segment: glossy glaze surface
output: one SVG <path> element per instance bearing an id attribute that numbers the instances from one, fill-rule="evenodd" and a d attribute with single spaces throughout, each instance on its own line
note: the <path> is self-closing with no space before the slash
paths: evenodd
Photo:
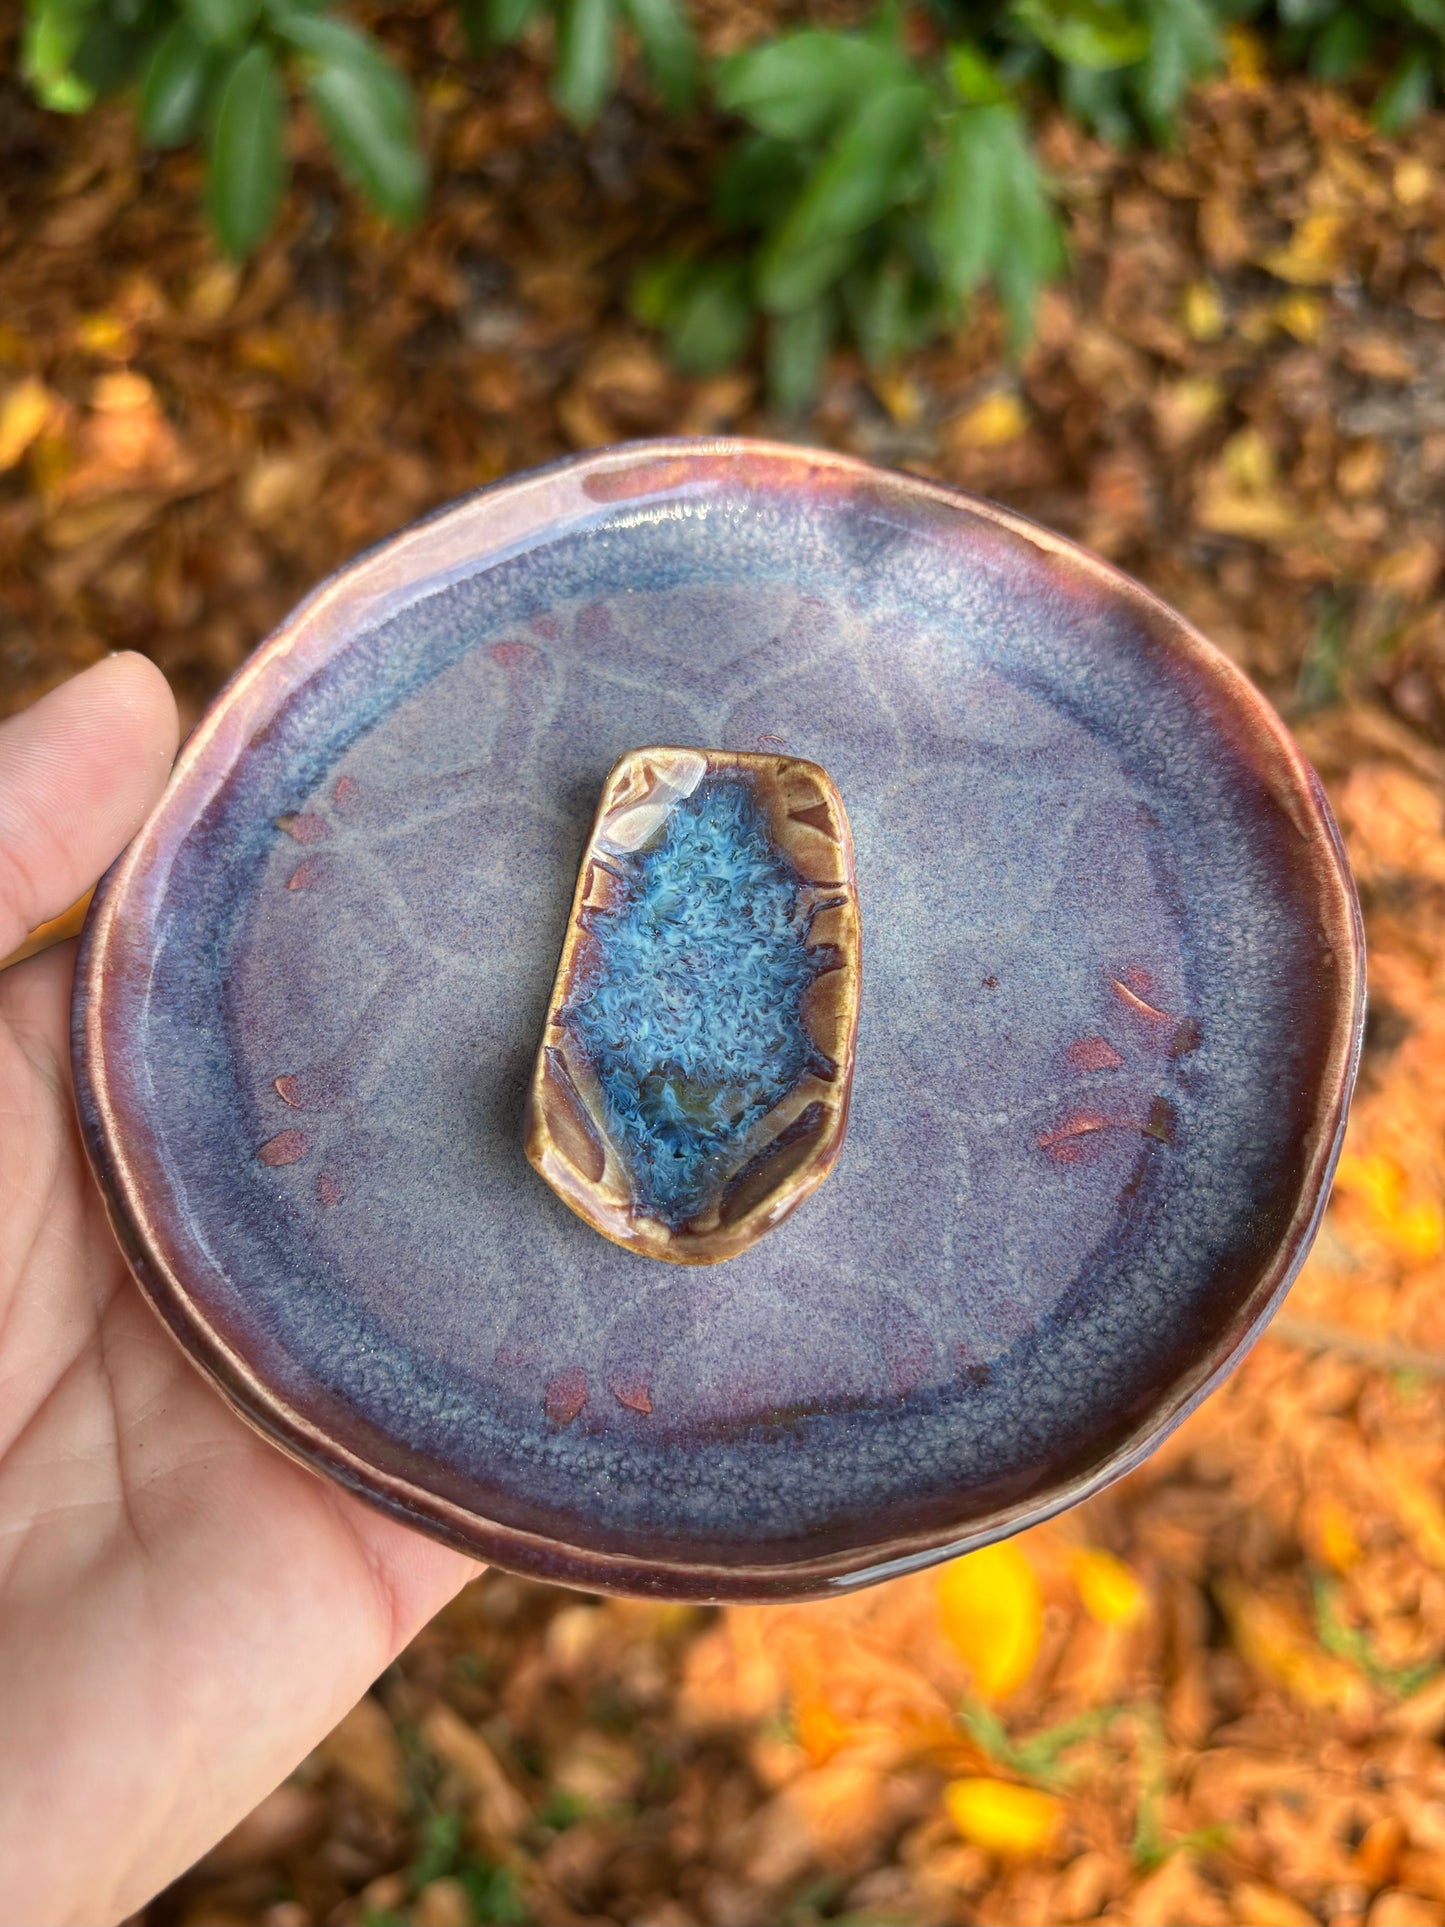
<path id="1" fill-rule="evenodd" d="M 1271 712 L 1192 629 L 1115 571 L 1015 517 L 929 484 L 800 450 L 717 442 L 606 450 L 486 493 L 381 546 L 325 587 L 251 660 L 190 742 L 167 800 L 101 892 L 77 979 L 77 1060 L 84 1127 L 123 1238 L 161 1314 L 237 1404 L 285 1445 L 396 1510 L 509 1565 L 589 1584 L 697 1596 L 765 1596 L 859 1582 L 1051 1511 L 1134 1462 L 1240 1354 L 1279 1299 L 1311 1236 L 1340 1135 L 1361 1025 L 1358 910 L 1318 786 Z M 520 1136 L 527 1085 L 599 784 L 620 753 L 645 742 L 796 754 L 824 766 L 848 801 L 868 953 L 848 1140 L 833 1176 L 785 1225 L 728 1265 L 695 1271 L 649 1264 L 596 1238 L 528 1170 Z"/>
<path id="2" fill-rule="evenodd" d="M 859 1004 L 861 948 L 854 859 L 846 812 L 834 785 L 817 765 L 790 757 L 657 746 L 624 755 L 608 776 L 586 849 L 532 1083 L 524 1129 L 529 1160 L 564 1201 L 600 1233 L 634 1252 L 683 1264 L 711 1264 L 739 1255 L 785 1219 L 833 1168 L 846 1130 Z"/>

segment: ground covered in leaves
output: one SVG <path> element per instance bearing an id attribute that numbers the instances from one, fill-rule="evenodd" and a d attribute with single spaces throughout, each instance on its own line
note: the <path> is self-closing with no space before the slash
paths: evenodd
<path id="1" fill-rule="evenodd" d="M 73 126 L 40 116 L 0 80 L 0 711 L 119 646 L 144 648 L 170 673 L 188 716 L 321 573 L 438 501 L 565 451 L 639 434 L 739 430 L 794 434 L 996 494 L 1120 561 L 1193 616 L 1284 708 L 1332 790 L 1368 908 L 1373 1009 L 1362 1092 L 1324 1234 L 1284 1314 L 1244 1368 L 1142 1472 L 1066 1519 L 949 1568 L 821 1607 L 707 1611 L 589 1600 L 490 1574 L 429 1629 L 311 1760 L 144 1918 L 150 1927 L 623 1923 L 627 1927 L 743 1927 L 842 1922 L 1423 1927 L 1445 1922 L 1445 621 L 1438 593 L 1445 532 L 1445 119 L 1386 145 L 1339 98 L 1267 81 L 1246 37 L 1169 154 L 1116 156 L 1058 124 L 1045 145 L 1068 206 L 1074 276 L 1044 302 L 1036 345 L 1011 369 L 986 308 L 955 338 L 884 377 L 837 359 L 814 417 L 787 425 L 763 417 L 753 371 L 684 382 L 626 318 L 626 282 L 647 252 L 698 231 L 711 137 L 666 130 L 625 97 L 585 142 L 562 130 L 526 57 L 444 61 L 446 25 L 418 5 L 388 31 L 419 76 L 440 185 L 422 229 L 400 239 L 354 208 L 298 134 L 296 191 L 279 238 L 243 272 L 218 261 L 197 217 L 193 161 L 138 157 L 123 114 Z M 708 23 L 714 47 L 738 42 L 755 24 L 739 6 Z"/>

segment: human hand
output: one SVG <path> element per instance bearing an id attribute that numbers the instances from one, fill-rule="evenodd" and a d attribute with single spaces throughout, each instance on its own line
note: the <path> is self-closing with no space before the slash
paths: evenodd
<path id="1" fill-rule="evenodd" d="M 0 1914 L 7 1923 L 111 1922 L 136 1909 L 240 1819 L 324 1736 L 410 1637 L 477 1569 L 467 1560 L 415 1534 L 292 1462 L 248 1429 L 194 1370 L 144 1302 L 126 1269 L 86 1164 L 74 1117 L 67 1029 L 75 944 L 64 944 L 0 973 L 0 1750 Z M 0 958 L 82 893 L 133 834 L 163 787 L 177 743 L 175 706 L 160 672 L 136 654 L 106 660 L 0 727 Z"/>

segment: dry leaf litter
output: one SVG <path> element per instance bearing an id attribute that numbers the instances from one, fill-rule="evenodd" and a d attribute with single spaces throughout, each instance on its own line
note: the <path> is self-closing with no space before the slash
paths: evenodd
<path id="1" fill-rule="evenodd" d="M 1195 618 L 1287 712 L 1333 794 L 1368 909 L 1373 1007 L 1361 1096 L 1322 1237 L 1282 1316 L 1246 1365 L 1141 1472 L 1048 1527 L 942 1569 L 823 1606 L 715 1611 L 586 1599 L 491 1573 L 436 1621 L 294 1776 L 142 1917 L 149 1927 L 538 1923 L 545 1927 L 800 1927 L 809 1922 L 1442 1927 L 1445 1915 L 1445 615 L 1438 593 L 1445 528 L 1445 118 L 1385 143 L 1338 97 L 1266 81 L 1249 35 L 1235 34 L 1231 75 L 1198 96 L 1175 152 L 1118 156 L 1060 122 L 1044 138 L 1073 236 L 1073 279 L 1044 299 L 1036 345 L 1012 368 L 986 304 L 955 338 L 883 377 L 839 356 L 811 421 L 769 422 L 752 371 L 684 381 L 626 318 L 625 287 L 638 260 L 699 232 L 713 134 L 667 128 L 626 94 L 585 140 L 564 131 L 525 55 L 465 62 L 448 18 L 417 4 L 382 25 L 419 80 L 439 187 L 421 229 L 398 237 L 344 198 L 305 128 L 293 136 L 297 185 L 278 237 L 244 270 L 219 261 L 198 219 L 194 159 L 139 156 L 122 113 L 60 123 L 0 80 L 0 709 L 11 710 L 114 647 L 144 648 L 171 676 L 188 719 L 294 600 L 346 556 L 446 498 L 569 450 L 652 432 L 783 431 L 1000 496 L 1122 563 Z M 706 15 L 714 51 L 747 40 L 766 20 L 742 4 Z"/>

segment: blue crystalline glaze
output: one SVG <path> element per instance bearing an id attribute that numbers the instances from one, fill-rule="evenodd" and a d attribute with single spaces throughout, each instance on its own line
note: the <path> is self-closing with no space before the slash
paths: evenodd
<path id="1" fill-rule="evenodd" d="M 628 1161 L 639 1210 L 676 1228 L 703 1210 L 736 1164 L 738 1148 L 758 1121 L 809 1071 L 825 1068 L 801 1018 L 801 999 L 819 969 L 819 956 L 807 946 L 809 908 L 798 872 L 773 843 L 746 777 L 712 777 L 674 804 L 657 839 L 634 856 L 614 859 L 625 882 L 617 909 L 589 917 L 593 962 L 585 984 L 561 1016 L 593 1064 L 603 1094 L 609 1131 Z"/>

